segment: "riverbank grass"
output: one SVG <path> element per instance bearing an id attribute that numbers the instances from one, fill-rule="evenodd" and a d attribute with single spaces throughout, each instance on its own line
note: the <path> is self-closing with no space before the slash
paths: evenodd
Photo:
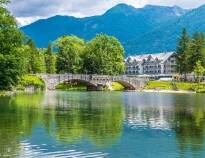
<path id="1" fill-rule="evenodd" d="M 125 87 L 120 84 L 121 83 L 116 82 L 112 82 L 112 84 L 111 85 L 113 90 L 116 91 L 121 91 L 125 90 Z"/>
<path id="2" fill-rule="evenodd" d="M 205 93 L 205 83 L 198 83 L 182 82 L 176 82 L 160 81 L 149 81 L 147 85 L 146 85 L 144 89 L 148 89 L 149 90 L 153 89 L 156 90 L 173 90 L 180 91 L 178 90 L 190 91 L 194 91 L 198 93 Z"/>

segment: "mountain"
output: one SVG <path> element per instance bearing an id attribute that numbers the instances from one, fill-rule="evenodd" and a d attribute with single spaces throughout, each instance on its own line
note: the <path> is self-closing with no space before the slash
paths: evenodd
<path id="1" fill-rule="evenodd" d="M 189 10 L 186 10 L 176 6 L 172 7 L 160 6 L 147 5 L 142 8 L 135 8 L 132 6 L 124 4 L 118 4 L 118 5 L 110 9 L 103 14 L 99 16 L 95 16 L 83 18 L 77 18 L 69 16 L 59 16 L 59 15 L 46 19 L 39 20 L 27 26 L 22 27 L 21 30 L 27 35 L 33 39 L 38 47 L 47 47 L 49 42 L 56 40 L 59 37 L 63 35 L 75 35 L 85 39 L 89 40 L 94 37 L 98 33 L 105 33 L 109 35 L 112 35 L 118 38 L 126 49 L 127 54 L 131 54 L 143 51 L 143 52 L 147 52 L 157 50 L 156 48 L 150 49 L 146 43 L 152 44 L 156 42 L 155 36 L 158 37 L 157 33 L 154 31 L 164 27 L 168 24 L 172 24 L 179 20 L 182 17 L 186 15 Z M 147 37 L 151 35 L 148 33 L 154 33 L 152 41 Z M 160 51 L 164 50 L 162 48 Z M 144 43 L 140 42 L 143 41 Z"/>
<path id="2" fill-rule="evenodd" d="M 180 37 L 182 29 L 186 28 L 188 32 L 192 35 L 192 34 L 197 31 L 204 32 L 205 34 L 205 5 L 202 5 L 201 7 L 191 10 L 177 19 L 164 25 L 160 25 L 159 27 L 155 28 L 151 31 L 149 31 L 141 36 L 136 36 L 136 38 L 131 39 L 126 42 L 126 47 L 128 52 L 135 52 L 136 50 L 139 52 L 148 52 L 150 53 L 164 51 L 171 51 L 175 50 L 178 39 Z"/>

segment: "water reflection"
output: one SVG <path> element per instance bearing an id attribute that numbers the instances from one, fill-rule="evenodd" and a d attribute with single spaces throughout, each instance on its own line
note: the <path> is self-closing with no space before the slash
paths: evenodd
<path id="1" fill-rule="evenodd" d="M 47 94 L 37 94 L 31 95 L 27 94 L 18 95 L 14 97 L 6 97 L 0 98 L 0 151 L 0 155 L 18 155 L 21 150 L 19 140 L 22 138 L 27 137 L 32 135 L 32 130 L 37 126 L 42 126 L 46 129 L 47 133 L 56 139 L 59 143 L 74 144 L 82 141 L 85 139 L 89 141 L 96 146 L 102 147 L 105 146 L 109 146 L 116 142 L 121 135 L 123 126 L 124 114 L 122 102 L 119 98 L 120 93 L 111 97 L 110 95 L 96 93 L 92 94 L 82 93 L 81 95 L 77 95 L 74 93 L 69 94 L 61 93 L 51 93 Z"/>
<path id="2" fill-rule="evenodd" d="M 84 93 L 80 95 L 76 95 L 73 93 L 68 96 L 64 95 L 57 95 L 57 102 L 55 118 L 56 122 L 55 134 L 57 139 L 67 143 L 74 143 L 79 140 L 83 138 L 87 138 L 97 146 L 106 146 L 114 143 L 120 136 L 122 131 L 123 121 L 124 120 L 123 115 L 123 108 L 122 101 L 118 98 L 120 98 L 119 94 L 115 96 L 111 96 L 106 94 L 100 93 L 91 93 L 88 95 Z"/>
<path id="3" fill-rule="evenodd" d="M 194 97 L 189 97 L 189 98 L 185 96 L 185 98 L 177 99 L 178 104 L 175 104 L 175 111 L 173 129 L 174 129 L 176 133 L 176 137 L 179 145 L 180 150 L 182 155 L 188 151 L 190 149 L 193 151 L 192 154 L 193 157 L 204 157 L 199 153 L 204 150 L 203 149 L 204 145 L 205 125 L 205 100 L 203 95 L 197 95 Z M 186 104 L 183 104 L 183 106 L 181 106 L 184 101 L 185 100 Z"/>
<path id="4" fill-rule="evenodd" d="M 51 139 L 54 140 L 54 144 L 61 144 L 68 147 L 78 147 L 79 151 L 81 146 L 86 146 L 82 149 L 88 152 L 95 152 L 94 148 L 109 152 L 110 157 L 124 157 L 122 156 L 136 157 L 132 155 L 140 155 L 147 158 L 145 150 L 149 148 L 148 144 L 153 146 L 153 150 L 161 152 L 156 146 L 161 141 L 158 139 L 168 139 L 170 144 L 166 142 L 163 144 L 165 155 L 169 155 L 170 145 L 174 146 L 171 153 L 178 157 L 186 157 L 191 155 L 194 157 L 203 157 L 205 149 L 204 145 L 205 127 L 205 100 L 204 95 L 188 94 L 164 94 L 142 93 L 119 93 L 75 92 L 71 93 L 61 92 L 52 92 L 44 94 L 23 94 L 10 97 L 0 97 L 0 157 L 7 155 L 9 157 L 14 157 L 18 155 L 22 155 L 24 148 L 22 141 L 29 141 L 30 137 L 38 138 L 46 142 Z M 45 131 L 44 136 L 35 133 L 39 128 Z M 154 130 L 159 131 L 155 140 L 151 134 Z M 142 150 L 134 148 L 134 147 L 145 143 Z M 140 140 L 135 140 L 135 135 L 140 136 Z M 94 150 L 88 151 L 87 146 Z M 153 142 L 146 141 L 152 138 Z M 161 157 L 156 154 L 155 157 Z M 173 133 L 173 137 L 169 136 Z M 34 149 L 38 151 L 41 149 Z"/>
<path id="5" fill-rule="evenodd" d="M 34 124 L 38 121 L 38 111 L 32 110 L 32 108 L 39 105 L 33 102 L 26 102 L 29 100 L 24 99 L 21 97 L 13 98 L 7 97 L 4 97 L 0 98 L 0 150 L 0 155 L 11 155 L 7 157 L 13 157 L 20 152 L 21 149 L 19 143 L 18 138 L 28 136 L 32 134 L 32 128 Z M 42 98 L 42 95 L 37 95 L 39 96 L 32 95 L 32 99 L 34 97 L 35 102 Z M 15 104 L 19 104 L 16 107 Z"/>
<path id="6" fill-rule="evenodd" d="M 147 128 L 154 129 L 169 130 L 173 130 L 175 133 L 180 152 L 179 155 L 183 157 L 184 156 L 203 157 L 202 154 L 204 151 L 205 122 L 205 100 L 204 95 L 200 94 L 180 94 L 176 95 L 170 94 L 131 94 L 133 95 L 128 94 L 126 97 L 127 108 L 126 109 L 126 116 L 128 124 L 132 129 Z M 142 98 L 149 98 L 147 99 L 140 99 Z"/>

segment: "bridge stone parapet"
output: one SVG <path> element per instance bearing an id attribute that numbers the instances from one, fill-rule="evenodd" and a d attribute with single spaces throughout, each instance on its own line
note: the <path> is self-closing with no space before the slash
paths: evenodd
<path id="1" fill-rule="evenodd" d="M 134 90 L 139 89 L 144 87 L 148 80 L 147 78 L 133 77 L 129 77 L 124 75 L 120 76 L 116 76 L 100 75 L 93 75 L 75 74 L 38 74 L 38 76 L 42 78 L 44 81 L 46 85 L 47 90 L 54 90 L 57 85 L 64 82 L 83 82 L 87 84 L 88 89 L 93 90 L 98 90 L 102 87 L 108 86 L 111 82 L 117 82 L 123 85 L 126 89 L 130 90 Z"/>

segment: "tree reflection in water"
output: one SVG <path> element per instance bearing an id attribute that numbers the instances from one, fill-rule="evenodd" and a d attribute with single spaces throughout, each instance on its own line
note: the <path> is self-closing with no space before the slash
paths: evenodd
<path id="1" fill-rule="evenodd" d="M 95 146 L 105 149 L 106 147 L 110 149 L 112 145 L 117 143 L 122 134 L 123 130 L 124 120 L 126 120 L 125 125 L 128 125 L 129 130 L 138 129 L 142 127 L 142 131 L 145 127 L 149 131 L 156 129 L 163 131 L 169 130 L 175 134 L 180 156 L 185 158 L 187 153 L 191 154 L 195 157 L 203 157 L 199 154 L 204 151 L 205 121 L 205 102 L 204 95 L 188 95 L 141 93 L 113 93 L 85 92 L 81 93 L 77 92 L 52 92 L 44 94 L 22 94 L 11 97 L 0 97 L 0 158 L 3 155 L 10 155 L 7 157 L 14 157 L 22 151 L 21 140 L 26 139 L 34 134 L 33 132 L 36 127 L 44 128 L 48 135 L 49 135 L 60 144 L 71 145 L 79 144 L 85 141 Z M 127 136 L 125 132 L 123 137 Z"/>
<path id="2" fill-rule="evenodd" d="M 80 95 L 76 96 L 75 94 L 70 96 L 65 96 L 61 95 L 57 97 L 59 103 L 56 110 L 56 127 L 55 134 L 58 140 L 68 143 L 74 143 L 83 138 L 90 140 L 93 143 L 98 146 L 108 146 L 114 143 L 120 136 L 122 131 L 124 116 L 124 111 L 123 107 L 122 102 L 119 98 L 119 94 L 110 96 L 109 94 L 103 93 L 90 93 L 89 95 L 85 94 Z"/>
<path id="3" fill-rule="evenodd" d="M 20 139 L 32 135 L 32 129 L 39 125 L 44 128 L 50 135 L 55 137 L 57 141 L 69 144 L 77 143 L 83 139 L 87 139 L 95 145 L 100 146 L 106 146 L 111 145 L 120 137 L 123 126 L 123 119 L 124 114 L 122 102 L 119 98 L 120 93 L 115 96 L 107 94 L 89 94 L 85 93 L 81 95 L 71 94 L 69 96 L 64 94 L 55 95 L 55 93 L 51 95 L 35 94 L 23 94 L 11 97 L 0 97 L 0 156 L 5 155 L 10 155 L 13 157 L 21 152 Z"/>
<path id="4" fill-rule="evenodd" d="M 197 153 L 201 153 L 203 150 L 204 143 L 205 129 L 205 104 L 204 95 L 199 94 L 193 97 L 185 97 L 180 99 L 180 98 L 177 99 L 177 103 L 175 105 L 173 129 L 174 129 L 176 133 L 176 137 L 179 145 L 180 150 L 182 155 L 187 152 L 190 148 L 193 152 L 193 158 L 197 155 L 200 157 L 201 156 Z M 185 104 L 183 103 L 186 102 Z"/>
<path id="5" fill-rule="evenodd" d="M 39 106 L 39 104 L 42 100 L 42 95 L 30 95 L 26 96 L 10 97 L 0 97 L 0 157 L 4 155 L 7 155 L 7 157 L 15 157 L 15 155 L 18 155 L 21 149 L 19 138 L 22 137 L 28 136 L 32 134 L 32 128 L 37 121 L 38 121 L 39 111 L 40 110 L 33 110 L 36 109 L 34 108 Z"/>

